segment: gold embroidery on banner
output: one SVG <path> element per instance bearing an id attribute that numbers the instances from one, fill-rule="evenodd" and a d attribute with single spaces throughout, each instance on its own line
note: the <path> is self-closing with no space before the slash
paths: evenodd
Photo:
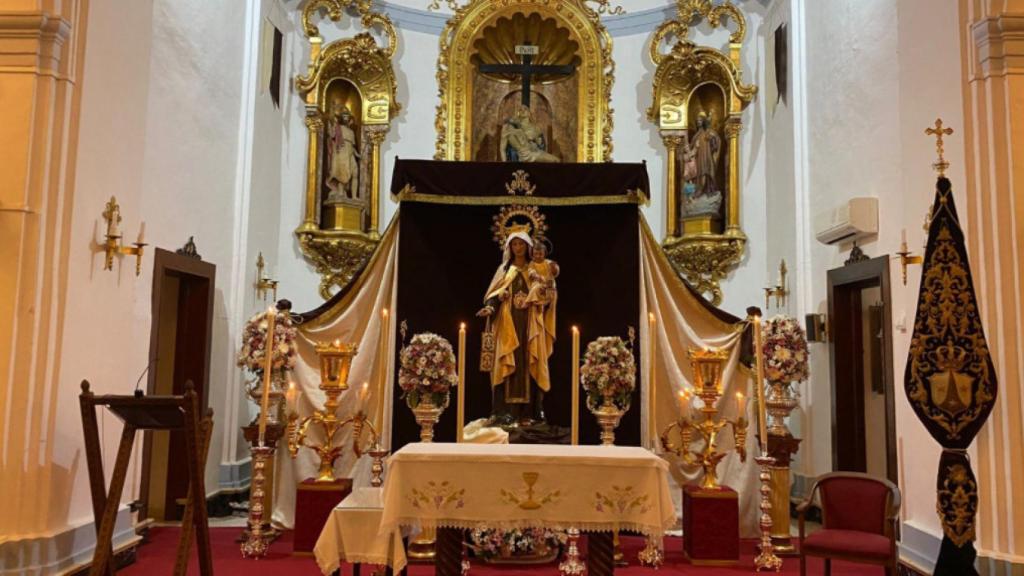
<path id="1" fill-rule="evenodd" d="M 977 511 L 977 484 L 964 466 L 957 464 L 948 468 L 946 476 L 938 492 L 937 512 L 942 520 L 945 534 L 958 548 L 975 539 L 974 518 Z"/>
<path id="2" fill-rule="evenodd" d="M 459 488 L 447 481 L 437 482 L 429 480 L 424 488 L 412 488 L 409 498 L 414 508 L 421 509 L 446 510 L 459 509 L 464 506 L 465 489 Z"/>
<path id="3" fill-rule="evenodd" d="M 636 494 L 634 486 L 617 486 L 613 485 L 609 493 L 596 492 L 594 507 L 596 511 L 620 516 L 632 513 L 645 513 L 651 509 L 649 494 Z"/>
<path id="4" fill-rule="evenodd" d="M 536 499 L 535 486 L 539 478 L 540 474 L 536 472 L 523 472 L 522 477 L 525 485 L 525 489 L 519 490 L 500 489 L 501 499 L 504 503 L 514 505 L 524 510 L 535 510 L 540 508 L 545 504 L 557 502 L 561 498 L 561 493 L 558 489 L 546 493 L 538 500 Z"/>
<path id="5" fill-rule="evenodd" d="M 506 191 L 511 195 L 516 195 L 518 191 L 523 193 L 528 196 L 532 195 L 536 190 L 536 186 L 529 182 L 529 174 L 524 170 L 520 170 L 513 171 L 513 180 L 505 184 Z"/>
<path id="6" fill-rule="evenodd" d="M 984 339 L 978 310 L 971 294 L 971 281 L 948 225 L 943 225 L 937 236 L 935 247 L 925 267 L 925 274 L 922 280 L 922 304 L 919 308 L 910 349 L 910 382 L 908 388 L 908 398 L 922 414 L 942 428 L 955 441 L 979 416 L 994 397 L 988 349 Z M 975 381 L 979 385 L 972 391 Z"/>

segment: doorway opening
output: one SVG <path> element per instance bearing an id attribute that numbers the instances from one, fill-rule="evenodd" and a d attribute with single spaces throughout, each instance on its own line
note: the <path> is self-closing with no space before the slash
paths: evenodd
<path id="1" fill-rule="evenodd" d="M 215 265 L 195 258 L 160 249 L 155 249 L 152 297 L 152 321 L 148 370 L 147 395 L 184 395 L 186 383 L 191 382 L 199 399 L 201 413 L 207 409 L 209 393 L 209 372 L 212 331 Z M 188 487 L 187 468 L 176 464 L 185 461 L 185 438 L 181 431 L 147 431 L 143 447 L 141 490 L 142 505 L 140 518 L 151 518 L 156 521 L 179 521 L 183 513 Z"/>
<path id="2" fill-rule="evenodd" d="M 832 326 L 831 353 L 833 470 L 863 472 L 897 482 L 894 382 L 892 356 L 892 322 L 889 262 L 888 256 L 883 256 L 828 271 L 828 305 Z"/>

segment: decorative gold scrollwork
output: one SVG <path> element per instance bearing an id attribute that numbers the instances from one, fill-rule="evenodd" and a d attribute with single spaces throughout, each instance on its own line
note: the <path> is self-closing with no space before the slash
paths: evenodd
<path id="1" fill-rule="evenodd" d="M 742 258 L 746 238 L 740 226 L 740 171 L 739 136 L 742 125 L 742 112 L 756 94 L 757 86 L 743 84 L 740 51 L 746 35 L 746 21 L 739 9 L 727 1 L 720 3 L 710 0 L 676 0 L 676 17 L 661 24 L 654 34 L 649 47 L 651 61 L 657 65 L 653 83 L 653 100 L 647 111 L 648 119 L 658 127 L 667 151 L 667 202 L 665 251 L 675 268 L 703 294 L 709 294 L 714 305 L 720 304 L 722 294 L 718 284 Z M 701 19 L 705 19 L 712 28 L 723 26 L 726 19 L 734 26 L 727 51 L 697 45 L 688 38 L 692 26 Z M 700 138 L 711 138 L 715 143 L 711 148 L 715 154 L 710 162 L 710 172 L 702 164 L 698 172 L 695 156 L 702 150 Z M 668 52 L 664 51 L 666 41 L 675 38 Z M 703 184 L 708 173 L 712 184 Z"/>
<path id="2" fill-rule="evenodd" d="M 327 300 L 335 290 L 344 289 L 366 265 L 379 242 L 380 192 L 380 149 L 392 121 L 401 108 L 397 100 L 397 82 L 391 60 L 398 44 L 397 35 L 389 16 L 372 10 L 372 0 L 311 0 L 302 10 L 302 26 L 311 46 L 307 73 L 295 78 L 295 88 L 305 98 L 307 127 L 309 136 L 304 220 L 296 231 L 302 252 L 321 276 L 320 293 Z M 333 21 L 339 22 L 347 11 L 354 11 L 365 31 L 324 45 L 315 19 L 323 12 Z M 355 174 L 342 195 L 334 170 L 345 170 L 345 165 L 335 169 L 331 163 L 337 156 L 327 159 L 331 137 L 336 142 L 350 143 L 358 160 L 350 172 Z M 342 107 L 351 117 L 346 128 L 338 127 L 344 117 Z M 386 40 L 381 46 L 370 30 L 378 31 Z M 350 130 L 344 141 L 338 140 L 338 132 Z"/>

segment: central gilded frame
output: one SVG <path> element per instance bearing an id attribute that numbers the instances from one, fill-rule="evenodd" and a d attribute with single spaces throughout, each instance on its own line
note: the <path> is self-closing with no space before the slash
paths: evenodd
<path id="1" fill-rule="evenodd" d="M 577 70 L 578 82 L 576 157 L 578 162 L 596 162 L 611 161 L 613 120 L 610 100 L 614 77 L 614 63 L 612 59 L 612 41 L 597 12 L 585 4 L 587 0 L 474 0 L 456 11 L 441 34 L 437 78 L 441 100 L 436 115 L 437 138 L 435 160 L 474 160 L 471 142 L 473 131 L 472 90 L 475 71 L 472 58 L 475 53 L 474 42 L 482 36 L 484 30 L 503 17 L 539 15 L 543 18 L 552 18 L 569 31 L 574 41 L 578 43 L 582 62 Z"/>

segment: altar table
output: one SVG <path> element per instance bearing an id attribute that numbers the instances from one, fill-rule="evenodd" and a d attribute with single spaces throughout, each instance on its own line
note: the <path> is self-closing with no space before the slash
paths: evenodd
<path id="1" fill-rule="evenodd" d="M 401 533 L 397 529 L 382 537 L 376 530 L 380 523 L 382 512 L 382 492 L 380 488 L 364 487 L 356 489 L 343 500 L 331 513 L 323 527 L 313 551 L 322 574 L 331 574 L 340 567 L 341 562 L 385 565 L 392 568 L 392 573 L 399 573 L 407 564 Z"/>
<path id="2" fill-rule="evenodd" d="M 388 534 L 402 526 L 438 526 L 437 573 L 446 576 L 458 574 L 461 544 L 456 529 L 474 529 L 481 525 L 503 529 L 534 527 L 575 528 L 591 534 L 588 561 L 592 576 L 611 573 L 613 569 L 611 535 L 614 530 L 630 530 L 658 538 L 677 521 L 669 489 L 667 463 L 645 449 L 633 447 L 595 446 L 432 444 L 408 444 L 389 458 L 380 534 Z"/>

